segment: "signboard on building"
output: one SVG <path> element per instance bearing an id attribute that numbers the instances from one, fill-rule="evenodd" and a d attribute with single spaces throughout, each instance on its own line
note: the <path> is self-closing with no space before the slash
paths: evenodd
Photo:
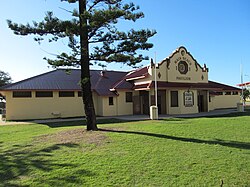
<path id="1" fill-rule="evenodd" d="M 187 107 L 192 107 L 194 105 L 193 92 L 189 91 L 185 91 L 187 92 L 184 92 L 184 105 Z"/>

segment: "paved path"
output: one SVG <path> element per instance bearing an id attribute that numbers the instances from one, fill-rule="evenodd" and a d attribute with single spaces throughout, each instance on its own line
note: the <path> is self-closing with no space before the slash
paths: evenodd
<path id="1" fill-rule="evenodd" d="M 205 112 L 193 114 L 189 114 L 173 115 L 159 115 L 159 119 L 176 118 L 192 118 L 199 117 L 214 116 L 228 114 L 237 112 L 237 110 L 235 109 L 222 109 L 220 110 L 216 110 L 208 112 Z M 79 121 L 84 119 L 86 118 L 71 118 L 67 119 L 56 119 L 38 120 L 22 122 L 14 122 L 16 121 L 10 122 L 5 122 L 0 120 L 0 125 L 10 125 L 33 123 L 44 123 L 53 122 L 72 121 Z M 144 120 L 148 120 L 150 119 L 149 115 L 124 115 L 122 116 L 115 116 L 99 117 L 96 118 L 100 119 L 107 119 L 112 118 L 124 120 L 135 121 Z"/>
<path id="2" fill-rule="evenodd" d="M 159 115 L 159 119 L 176 118 L 192 118 L 199 117 L 214 116 L 223 115 L 227 114 L 234 113 L 238 112 L 237 109 L 223 109 L 219 110 L 216 110 L 208 112 L 205 112 L 193 114 L 187 114 L 169 115 Z M 148 120 L 151 118 L 147 115 L 129 115 L 125 116 L 116 116 L 111 118 L 115 118 L 125 120 Z"/>
<path id="3" fill-rule="evenodd" d="M 19 122 L 15 121 L 9 121 L 5 122 L 7 121 L 1 121 L 0 119 L 0 126 L 3 125 L 13 125 L 26 124 L 30 124 L 33 122 L 23 122 L 17 121 Z"/>

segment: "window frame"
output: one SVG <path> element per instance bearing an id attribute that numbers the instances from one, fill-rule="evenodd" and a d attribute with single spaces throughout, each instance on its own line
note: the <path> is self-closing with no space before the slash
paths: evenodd
<path id="1" fill-rule="evenodd" d="M 30 91 L 13 91 L 12 93 L 12 97 L 15 98 L 32 98 L 32 92 Z"/>
<path id="2" fill-rule="evenodd" d="M 239 92 L 238 91 L 234 91 L 233 90 L 232 95 L 239 95 Z"/>
<path id="3" fill-rule="evenodd" d="M 82 97 L 82 91 L 78 91 L 78 97 Z"/>
<path id="4" fill-rule="evenodd" d="M 170 103 L 171 107 L 179 107 L 179 92 L 177 91 L 170 91 L 170 100 L 171 102 Z M 175 99 L 176 99 L 176 101 L 172 100 Z M 176 96 L 176 98 L 173 97 Z M 176 95 L 173 95 L 174 94 Z"/>
<path id="5" fill-rule="evenodd" d="M 113 106 L 114 104 L 114 97 L 109 97 L 108 102 L 109 100 L 109 106 Z"/>
<path id="6" fill-rule="evenodd" d="M 53 96 L 53 91 L 36 91 L 35 93 L 35 97 L 38 98 L 52 98 Z M 44 94 L 46 95 L 43 95 Z"/>
<path id="7" fill-rule="evenodd" d="M 125 96 L 126 103 L 130 103 L 133 102 L 133 92 L 127 92 L 126 91 Z"/>
<path id="8" fill-rule="evenodd" d="M 67 97 L 67 98 L 71 97 L 75 97 L 75 92 L 73 91 L 59 91 L 59 97 Z M 70 95 L 70 93 L 71 93 L 71 94 Z M 73 93 L 73 94 L 72 95 L 72 93 Z"/>

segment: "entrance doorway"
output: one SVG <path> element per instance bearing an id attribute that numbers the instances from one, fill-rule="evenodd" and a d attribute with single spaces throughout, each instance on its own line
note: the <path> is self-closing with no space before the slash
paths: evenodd
<path id="1" fill-rule="evenodd" d="M 157 100 L 158 114 L 166 114 L 166 90 L 158 90 L 157 95 Z M 151 95 L 151 106 L 154 105 L 155 105 L 155 95 Z"/>
<path id="2" fill-rule="evenodd" d="M 205 91 L 198 91 L 198 98 L 197 96 L 198 100 L 198 111 L 201 112 L 208 112 L 208 104 L 207 93 L 209 92 Z"/>
<path id="3" fill-rule="evenodd" d="M 138 115 L 138 114 L 142 114 L 149 115 L 150 111 L 150 105 L 155 105 L 155 96 L 153 95 L 151 95 L 151 104 L 149 101 L 149 92 L 147 91 L 140 91 L 138 96 L 134 96 L 133 99 L 133 114 Z M 157 99 L 158 111 L 159 114 L 166 114 L 166 90 L 158 90 L 158 95 Z"/>
<path id="4" fill-rule="evenodd" d="M 140 91 L 138 96 L 134 96 L 133 99 L 133 113 L 136 114 L 144 114 L 149 115 L 149 92 L 147 91 Z"/>

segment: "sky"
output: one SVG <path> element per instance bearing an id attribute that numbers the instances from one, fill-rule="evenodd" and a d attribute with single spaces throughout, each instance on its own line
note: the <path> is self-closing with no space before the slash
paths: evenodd
<path id="1" fill-rule="evenodd" d="M 148 51 L 143 51 L 142 54 L 155 59 L 159 62 L 171 54 L 177 47 L 184 46 L 190 52 L 200 65 L 206 64 L 209 69 L 209 80 L 218 82 L 234 86 L 241 82 L 241 65 L 243 70 L 243 82 L 250 82 L 250 0 L 145 0 L 130 0 L 140 6 L 140 10 L 144 12 L 145 18 L 139 20 L 135 23 L 123 23 L 118 27 L 124 30 L 147 28 L 156 30 L 157 34 L 148 41 L 154 44 L 154 47 Z M 56 16 L 63 19 L 71 18 L 70 16 L 64 9 L 70 10 L 73 6 L 59 0 L 27 0 L 23 1 L 17 0 L 0 1 L 0 70 L 4 71 L 10 74 L 14 82 L 18 81 L 53 70 L 43 58 L 45 57 L 52 58 L 51 53 L 58 54 L 65 50 L 67 43 L 61 41 L 56 44 L 46 43 L 39 44 L 34 41 L 33 36 L 17 36 L 9 29 L 6 20 L 9 19 L 17 23 L 32 23 L 32 21 L 41 21 L 47 11 L 53 11 Z M 132 68 L 121 64 L 112 63 L 107 66 L 107 70 L 127 71 L 132 70 Z M 145 61 L 140 64 L 144 66 L 149 65 L 149 61 Z M 92 66 L 91 69 L 101 69 L 101 67 L 96 66 Z"/>

